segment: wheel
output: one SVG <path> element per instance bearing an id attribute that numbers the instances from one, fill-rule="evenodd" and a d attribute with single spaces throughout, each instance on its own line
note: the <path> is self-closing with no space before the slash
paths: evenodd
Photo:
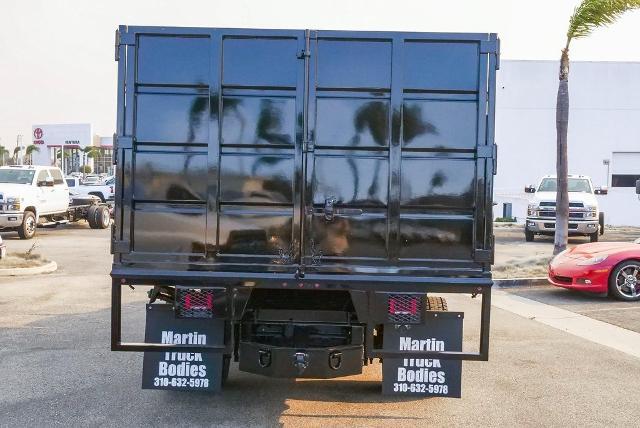
<path id="1" fill-rule="evenodd" d="M 441 297 L 435 296 L 427 296 L 427 310 L 438 311 L 448 311 L 448 307 L 446 299 Z"/>
<path id="2" fill-rule="evenodd" d="M 96 221 L 96 212 L 99 206 L 95 205 L 91 205 L 87 210 L 87 220 L 89 224 L 89 225 L 92 229 L 96 229 L 97 228 Z"/>
<path id="3" fill-rule="evenodd" d="M 101 229 L 105 229 L 109 227 L 111 219 L 109 209 L 105 206 L 98 206 L 94 213 L 94 228 Z"/>
<path id="4" fill-rule="evenodd" d="M 599 227 L 600 225 L 599 232 L 601 236 L 602 234 L 603 236 L 605 227 L 604 218 L 604 214 L 605 213 L 601 212 L 599 214 Z"/>
<path id="5" fill-rule="evenodd" d="M 525 238 L 526 242 L 533 242 L 534 240 L 534 233 L 525 228 Z"/>
<path id="6" fill-rule="evenodd" d="M 599 232 L 597 231 L 589 235 L 590 241 L 591 242 L 598 242 L 599 238 Z"/>
<path id="7" fill-rule="evenodd" d="M 626 260 L 617 265 L 615 269 L 612 272 L 609 279 L 609 290 L 611 295 L 618 299 L 626 301 L 635 301 L 640 300 L 640 261 Z"/>
<path id="8" fill-rule="evenodd" d="M 17 229 L 20 239 L 30 239 L 35 236 L 37 224 L 34 212 L 29 211 L 25 211 L 23 218 L 22 224 Z"/>

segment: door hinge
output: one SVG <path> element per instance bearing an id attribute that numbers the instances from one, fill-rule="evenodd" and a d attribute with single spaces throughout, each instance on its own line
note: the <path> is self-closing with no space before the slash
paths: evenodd
<path id="1" fill-rule="evenodd" d="M 115 32 L 115 62 L 119 61 L 120 59 L 119 49 L 121 45 L 130 46 L 135 45 L 135 34 L 127 32 L 127 26 L 120 26 Z"/>
<path id="2" fill-rule="evenodd" d="M 132 149 L 133 147 L 133 138 L 128 136 L 117 136 L 115 140 L 114 141 L 114 149 Z"/>
<path id="3" fill-rule="evenodd" d="M 495 144 L 488 145 L 478 146 L 477 151 L 477 158 L 482 159 L 492 159 L 492 174 L 495 175 L 497 174 L 497 145 Z"/>
<path id="4" fill-rule="evenodd" d="M 480 54 L 490 54 L 495 55 L 496 62 L 495 67 L 498 71 L 500 67 L 500 41 L 495 34 L 492 34 L 490 40 L 482 40 L 480 43 Z"/>
<path id="5" fill-rule="evenodd" d="M 478 146 L 477 155 L 478 159 L 491 159 L 491 171 L 494 176 L 498 173 L 498 146 L 495 144 L 488 144 L 485 146 Z"/>
<path id="6" fill-rule="evenodd" d="M 120 40 L 121 39 L 120 34 L 120 30 L 118 29 L 116 29 L 115 34 L 115 61 L 118 62 L 120 58 L 119 52 Z"/>
<path id="7" fill-rule="evenodd" d="M 111 254 L 121 253 L 122 254 L 128 254 L 130 251 L 130 241 L 122 240 L 115 240 L 115 239 L 111 241 Z"/>
<path id="8" fill-rule="evenodd" d="M 477 249 L 474 252 L 474 259 L 476 262 L 485 263 L 493 263 L 494 259 L 494 254 L 493 250 Z"/>

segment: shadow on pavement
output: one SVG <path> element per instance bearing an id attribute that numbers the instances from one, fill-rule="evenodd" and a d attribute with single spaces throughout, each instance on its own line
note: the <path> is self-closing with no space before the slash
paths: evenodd
<path id="1" fill-rule="evenodd" d="M 94 312 L 45 318 L 19 328 L 5 328 L 0 331 L 0 378 L 4 381 L 0 393 L 0 425 L 6 425 L 130 425 L 218 425 L 241 426 L 252 425 L 271 426 L 280 424 L 281 417 L 291 416 L 309 418 L 330 416 L 312 411 L 322 407 L 321 402 L 362 403 L 390 403 L 417 400 L 411 397 L 388 397 L 381 394 L 380 373 L 377 365 L 367 367 L 364 375 L 378 380 L 360 380 L 355 377 L 332 380 L 299 380 L 267 378 L 237 371 L 237 364 L 233 364 L 228 382 L 220 395 L 194 392 L 157 391 L 141 390 L 142 353 L 110 352 L 110 313 L 107 309 Z M 304 410 L 289 415 L 287 400 L 305 401 Z M 131 324 L 139 324 L 140 320 L 123 325 L 123 334 L 136 336 L 138 327 L 132 329 Z M 385 417 L 381 415 L 346 414 L 339 417 L 352 418 Z M 415 416 L 400 417 L 411 421 L 423 419 Z"/>

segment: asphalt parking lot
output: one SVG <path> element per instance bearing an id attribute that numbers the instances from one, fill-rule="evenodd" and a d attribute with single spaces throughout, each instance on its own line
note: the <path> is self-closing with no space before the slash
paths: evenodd
<path id="1" fill-rule="evenodd" d="M 297 381 L 266 378 L 239 372 L 232 366 L 229 382 L 221 395 L 140 390 L 142 355 L 137 353 L 114 353 L 109 350 L 110 263 L 108 230 L 92 230 L 82 223 L 53 229 L 39 229 L 37 241 L 38 251 L 59 263 L 56 273 L 25 278 L 0 278 L 0 426 L 100 425 L 105 426 L 140 425 L 167 426 L 348 426 L 431 425 L 464 426 L 637 426 L 638 416 L 633 403 L 640 393 L 640 358 L 605 346 L 509 311 L 511 296 L 565 309 L 637 332 L 638 305 L 585 296 L 548 287 L 496 290 L 495 301 L 504 302 L 492 311 L 491 350 L 489 362 L 464 362 L 462 399 L 430 398 L 426 399 L 385 397 L 380 394 L 381 365 L 367 366 L 362 375 L 327 381 Z M 475 342 L 480 301 L 459 295 L 450 299 L 450 309 L 465 311 L 465 346 Z M 124 293 L 128 324 L 124 334 L 138 335 L 143 322 L 144 291 L 137 290 Z M 25 251 L 34 243 L 18 240 L 14 233 L 2 233 L 10 251 Z"/>

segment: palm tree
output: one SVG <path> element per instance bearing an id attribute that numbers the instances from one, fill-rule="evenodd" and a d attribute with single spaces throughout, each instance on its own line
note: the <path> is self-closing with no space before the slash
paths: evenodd
<path id="1" fill-rule="evenodd" d="M 40 152 L 40 148 L 36 145 L 32 144 L 26 147 L 25 152 L 25 156 L 29 165 L 32 165 L 32 156 L 34 152 Z"/>
<path id="2" fill-rule="evenodd" d="M 559 85 L 557 97 L 556 116 L 557 142 L 557 186 L 556 209 L 556 226 L 554 248 L 554 255 L 566 249 L 568 238 L 568 220 L 569 214 L 567 144 L 569 105 L 568 80 L 569 72 L 569 47 L 572 40 L 589 36 L 597 28 L 611 24 L 628 10 L 640 8 L 640 0 L 583 0 L 575 9 L 569 21 L 566 44 L 561 54 L 559 74 Z"/>
<path id="3" fill-rule="evenodd" d="M 6 156 L 7 155 L 10 153 L 4 146 L 0 145 L 0 166 L 4 166 L 4 164 Z"/>
<path id="4" fill-rule="evenodd" d="M 19 163 L 19 157 L 21 149 L 21 147 L 20 146 L 16 146 L 13 151 L 13 161 L 14 165 L 18 165 Z"/>
<path id="5" fill-rule="evenodd" d="M 83 178 L 86 174 L 86 162 L 88 158 L 92 158 L 97 157 L 100 153 L 100 151 L 98 147 L 94 146 L 87 146 L 81 149 L 83 153 L 83 168 L 82 166 Z"/>

